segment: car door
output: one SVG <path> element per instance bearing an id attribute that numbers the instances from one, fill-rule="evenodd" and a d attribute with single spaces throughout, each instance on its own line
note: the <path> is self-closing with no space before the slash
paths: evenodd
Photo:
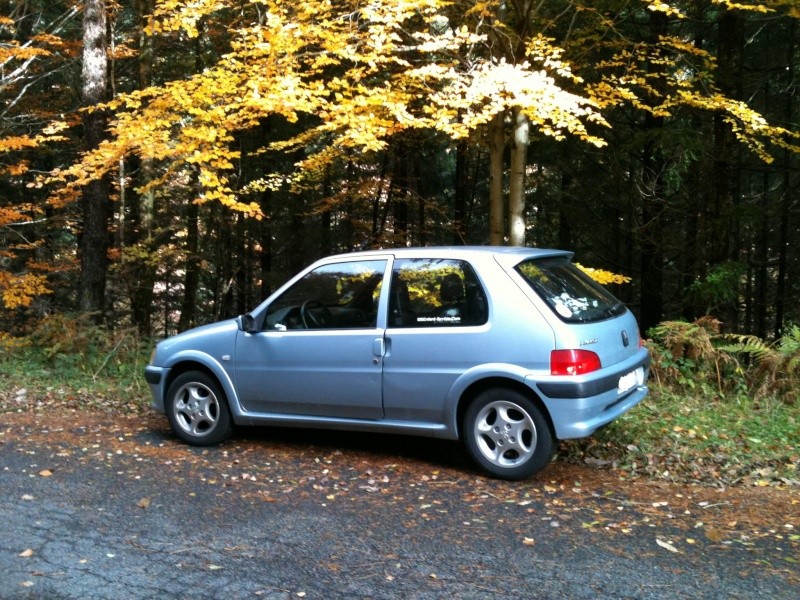
<path id="1" fill-rule="evenodd" d="M 441 424 L 444 418 L 444 403 L 449 391 L 458 377 L 467 370 L 487 360 L 486 333 L 489 326 L 487 296 L 472 267 L 463 260 L 414 258 L 395 260 L 391 279 L 384 365 L 384 406 L 387 419 Z"/>
<path id="2" fill-rule="evenodd" d="M 255 334 L 240 332 L 236 348 L 236 386 L 243 407 L 247 412 L 359 419 L 379 419 L 383 417 L 382 388 L 383 329 L 378 327 L 378 314 L 383 280 L 386 275 L 388 258 L 371 258 L 329 263 L 315 268 L 299 279 L 266 307 L 263 330 Z"/>

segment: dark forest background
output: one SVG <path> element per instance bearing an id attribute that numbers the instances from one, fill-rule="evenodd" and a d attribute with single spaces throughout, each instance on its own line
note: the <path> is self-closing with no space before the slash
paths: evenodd
<path id="1" fill-rule="evenodd" d="M 354 154 L 329 165 L 313 185 L 248 192 L 264 214 L 261 220 L 214 202 L 196 203 L 199 182 L 190 170 L 170 171 L 153 161 L 125 155 L 113 175 L 87 184 L 81 197 L 53 203 L 53 185 L 37 185 L 37 177 L 77 162 L 81 152 L 100 143 L 112 113 L 80 111 L 121 94 L 186 77 L 216 63 L 229 49 L 232 29 L 242 22 L 241 14 L 223 13 L 201 22 L 197 38 L 177 33 L 150 35 L 145 28 L 155 7 L 154 0 L 99 1 L 7 0 L 0 2 L 0 75 L 0 134 L 5 142 L 0 153 L 0 265 L 7 289 L 28 285 L 33 301 L 14 303 L 12 292 L 5 293 L 0 325 L 8 333 L 24 334 L 45 314 L 91 312 L 111 327 L 134 327 L 143 335 L 157 337 L 249 310 L 287 278 L 314 259 L 332 253 L 376 247 L 488 243 L 490 148 L 483 134 L 456 141 L 431 131 L 408 130 L 393 136 L 383 150 Z M 599 148 L 581 141 L 533 135 L 528 149 L 524 194 L 525 244 L 574 250 L 578 262 L 633 278 L 612 290 L 638 314 L 643 331 L 665 320 L 715 315 L 726 330 L 773 338 L 800 321 L 798 156 L 790 147 L 771 146 L 769 162 L 740 139 L 718 111 L 679 106 L 668 116 L 653 115 L 634 105 L 619 104 L 602 110 L 612 127 L 603 133 L 607 146 Z M 648 10 L 642 2 L 586 2 L 584 8 L 613 14 L 616 33 L 635 47 L 662 34 L 676 35 L 714 59 L 713 81 L 722 94 L 763 115 L 767 122 L 797 132 L 798 26 L 793 2 L 762 3 L 771 11 L 734 10 L 715 2 L 679 2 L 688 19 Z M 312 125 L 313 114 L 291 124 L 279 116 L 266 117 L 228 143 L 240 153 L 232 179 L 235 189 L 244 189 L 267 173 L 290 173 L 304 152 L 261 152 L 266 142 L 285 138 Z M 12 141 L 39 135 L 56 118 L 71 121 L 63 141 L 30 145 Z M 575 70 L 589 78 L 597 59 L 563 43 Z M 92 49 L 107 61 L 100 73 L 86 68 Z M 552 15 L 577 14 L 573 3 L 553 2 Z M 47 293 L 25 275 L 43 276 Z M 47 53 L 25 55 L 23 48 L 45 48 Z M 559 32 L 577 22 L 565 18 Z M 159 187 L 145 186 L 162 177 Z"/>

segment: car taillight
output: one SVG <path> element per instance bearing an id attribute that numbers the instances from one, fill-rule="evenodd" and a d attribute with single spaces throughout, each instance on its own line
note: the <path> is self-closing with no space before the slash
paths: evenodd
<path id="1" fill-rule="evenodd" d="M 566 349 L 568 350 L 552 350 L 551 357 L 551 375 L 579 375 L 601 369 L 601 363 L 598 355 L 592 351 L 584 350 Z"/>

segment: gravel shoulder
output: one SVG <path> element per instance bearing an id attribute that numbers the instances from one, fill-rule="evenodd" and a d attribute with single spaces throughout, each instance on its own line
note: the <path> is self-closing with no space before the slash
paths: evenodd
<path id="1" fill-rule="evenodd" d="M 800 489 L 744 487 L 724 489 L 625 479 L 620 473 L 556 462 L 533 480 L 513 483 L 489 480 L 474 471 L 457 444 L 424 439 L 297 430 L 243 430 L 229 443 L 209 449 L 191 448 L 175 440 L 161 416 L 117 416 L 104 412 L 61 411 L 0 414 L 0 598 L 421 598 L 797 598 L 800 591 Z"/>

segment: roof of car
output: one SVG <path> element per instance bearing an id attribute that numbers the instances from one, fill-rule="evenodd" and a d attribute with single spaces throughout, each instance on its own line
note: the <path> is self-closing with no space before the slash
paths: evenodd
<path id="1" fill-rule="evenodd" d="M 376 249 L 336 255 L 330 258 L 383 255 L 390 254 L 409 258 L 420 257 L 430 258 L 457 257 L 496 255 L 514 256 L 521 258 L 530 258 L 561 255 L 571 256 L 572 252 L 563 250 L 506 246 L 432 246 L 428 247 L 409 247 Z"/>

